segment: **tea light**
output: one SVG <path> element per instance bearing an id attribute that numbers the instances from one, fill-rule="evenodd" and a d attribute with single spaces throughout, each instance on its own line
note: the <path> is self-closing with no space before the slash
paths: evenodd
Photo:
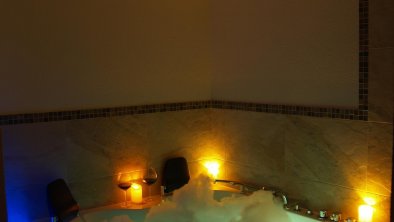
<path id="1" fill-rule="evenodd" d="M 373 210 L 374 210 L 372 206 L 366 205 L 360 205 L 359 208 L 359 222 L 371 222 L 372 220 L 373 214 Z"/>
<path id="2" fill-rule="evenodd" d="M 142 203 L 142 186 L 140 184 L 134 183 L 131 186 L 131 202 L 134 203 L 138 204 Z"/>

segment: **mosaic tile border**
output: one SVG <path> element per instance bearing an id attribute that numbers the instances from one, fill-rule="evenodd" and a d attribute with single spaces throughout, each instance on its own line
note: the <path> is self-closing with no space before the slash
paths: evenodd
<path id="1" fill-rule="evenodd" d="M 365 120 L 365 113 L 362 111 L 351 109 L 344 109 L 320 107 L 294 106 L 288 105 L 262 104 L 255 103 L 235 102 L 210 100 L 208 101 L 187 102 L 147 105 L 109 108 L 68 111 L 26 114 L 6 115 L 0 116 L 0 125 L 10 125 L 32 123 L 59 121 L 67 120 L 84 119 L 130 115 L 153 113 L 175 111 L 212 108 L 221 109 L 226 109 L 258 112 L 308 116 L 357 120 Z"/>
<path id="2" fill-rule="evenodd" d="M 354 120 L 365 120 L 365 112 L 354 109 L 342 109 L 336 108 L 318 107 L 302 106 L 267 104 L 248 103 L 240 102 L 213 101 L 212 101 L 212 108 L 225 109 L 232 109 L 237 110 L 258 112 L 271 113 L 292 115 L 296 115 L 316 117 L 334 118 Z"/>
<path id="3" fill-rule="evenodd" d="M 176 111 L 198 109 L 210 108 L 211 101 L 199 101 L 197 102 L 188 102 L 174 103 L 158 104 L 148 105 L 130 106 L 110 108 L 94 109 L 79 110 L 71 111 L 49 112 L 42 113 L 24 114 L 6 115 L 0 116 L 0 125 L 10 125 L 28 123 L 48 122 L 65 120 L 86 119 L 104 117 L 110 117 L 127 115 L 131 115 L 152 113 L 163 112 Z"/>
<path id="4" fill-rule="evenodd" d="M 368 28 L 369 18 L 368 11 L 369 9 L 368 4 L 368 0 L 359 0 L 359 110 L 364 117 L 364 121 L 368 119 L 368 78 L 369 66 L 368 62 L 369 50 Z"/>
<path id="5" fill-rule="evenodd" d="M 294 106 L 290 105 L 250 103 L 242 102 L 220 101 L 210 100 L 206 101 L 186 102 L 148 105 L 119 107 L 111 108 L 93 109 L 69 111 L 51 112 L 26 114 L 6 115 L 0 115 L 0 125 L 8 125 L 56 121 L 82 119 L 128 115 L 185 110 L 211 108 L 240 110 L 247 111 L 307 116 L 345 119 L 354 120 L 368 120 L 368 59 L 369 52 L 368 47 L 368 0 L 359 0 L 359 105 L 358 109 L 345 109 L 325 107 Z"/>

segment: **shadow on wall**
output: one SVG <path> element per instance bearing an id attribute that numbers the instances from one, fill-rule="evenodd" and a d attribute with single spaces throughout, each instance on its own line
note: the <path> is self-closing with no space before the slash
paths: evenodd
<path id="1" fill-rule="evenodd" d="M 5 183 L 4 169 L 3 158 L 3 154 L 2 131 L 0 127 L 0 221 L 7 221 L 7 213 L 6 202 Z"/>
<path id="2" fill-rule="evenodd" d="M 394 221 L 394 211 L 393 213 L 394 205 L 393 190 L 393 186 L 391 188 L 391 196 L 390 199 L 391 197 L 390 213 L 391 211 L 390 215 L 391 221 Z M 393 185 L 394 184 L 394 164 L 392 164 L 392 175 L 391 180 Z M 393 125 L 393 141 L 394 139 L 394 123 Z M 394 152 L 392 154 L 392 160 L 394 160 Z M 394 144 L 393 142 L 393 147 L 392 149 L 394 150 Z M 394 115 L 394 108 L 393 110 L 393 117 Z M 394 91 L 394 88 L 393 89 Z"/>

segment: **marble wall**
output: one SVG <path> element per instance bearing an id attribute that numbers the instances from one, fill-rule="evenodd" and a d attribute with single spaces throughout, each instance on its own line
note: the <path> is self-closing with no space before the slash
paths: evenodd
<path id="1" fill-rule="evenodd" d="M 8 126 L 3 127 L 3 139 L 7 202 L 7 206 L 9 213 L 9 221 L 30 221 L 34 219 L 48 216 L 45 197 L 46 184 L 59 177 L 64 178 L 70 186 L 72 192 L 83 209 L 122 201 L 123 193 L 116 185 L 117 176 L 119 172 L 130 171 L 140 174 L 140 170 L 144 168 L 148 161 L 156 167 L 160 169 L 164 159 L 174 156 L 184 155 L 191 163 L 195 163 L 204 150 L 210 149 L 210 144 L 214 141 L 211 137 L 211 125 L 209 110 L 196 110 L 192 111 L 160 113 L 107 118 L 102 118 Z M 158 188 L 153 190 L 158 193 Z"/>
<path id="2" fill-rule="evenodd" d="M 197 175 L 204 160 L 213 158 L 222 163 L 220 178 L 237 180 L 276 187 L 285 191 L 293 198 L 301 200 L 304 205 L 316 209 L 327 209 L 340 210 L 350 215 L 356 215 L 357 205 L 362 202 L 361 197 L 367 195 L 378 198 L 378 213 L 379 221 L 388 221 L 389 200 L 391 189 L 391 180 L 392 124 L 360 121 L 340 120 L 228 110 L 210 109 L 195 110 L 137 115 L 129 116 L 8 126 L 3 128 L 4 159 L 6 176 L 6 188 L 10 221 L 29 221 L 33 218 L 40 218 L 48 216 L 44 197 L 46 184 L 57 177 L 65 178 L 81 207 L 86 208 L 119 202 L 123 199 L 122 191 L 116 187 L 117 173 L 124 171 L 137 171 L 143 169 L 149 161 L 155 166 L 160 169 L 166 157 L 183 156 L 187 158 L 192 176 Z M 157 186 L 153 191 L 158 192 Z"/>
<path id="3" fill-rule="evenodd" d="M 287 116 L 220 110 L 213 110 L 212 114 L 216 123 L 214 128 L 227 138 L 226 143 L 227 160 L 236 164 L 232 167 L 230 177 L 248 181 L 255 181 L 259 183 L 278 187 L 287 192 L 292 198 L 299 199 L 306 206 L 316 209 L 329 209 L 341 211 L 346 215 L 357 216 L 357 206 L 363 203 L 363 197 L 369 196 L 377 200 L 377 211 L 375 215 L 376 221 L 389 221 L 391 184 L 392 124 L 388 123 L 381 123 L 317 118 L 294 116 Z"/>

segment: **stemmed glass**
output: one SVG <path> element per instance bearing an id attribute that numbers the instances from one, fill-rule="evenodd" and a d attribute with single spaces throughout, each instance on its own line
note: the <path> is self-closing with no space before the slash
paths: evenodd
<path id="1" fill-rule="evenodd" d="M 157 181 L 158 177 L 158 175 L 156 171 L 153 167 L 148 167 L 150 168 L 146 169 L 143 175 L 142 181 L 146 184 L 148 185 L 149 193 L 149 197 L 148 195 L 147 201 L 151 201 L 152 200 L 151 195 L 151 185 L 155 183 Z"/>
<path id="2" fill-rule="evenodd" d="M 127 191 L 131 186 L 131 178 L 129 174 L 127 173 L 120 173 L 119 177 L 118 178 L 118 187 L 124 191 L 125 199 L 124 205 L 121 206 L 123 207 L 127 207 Z"/>

